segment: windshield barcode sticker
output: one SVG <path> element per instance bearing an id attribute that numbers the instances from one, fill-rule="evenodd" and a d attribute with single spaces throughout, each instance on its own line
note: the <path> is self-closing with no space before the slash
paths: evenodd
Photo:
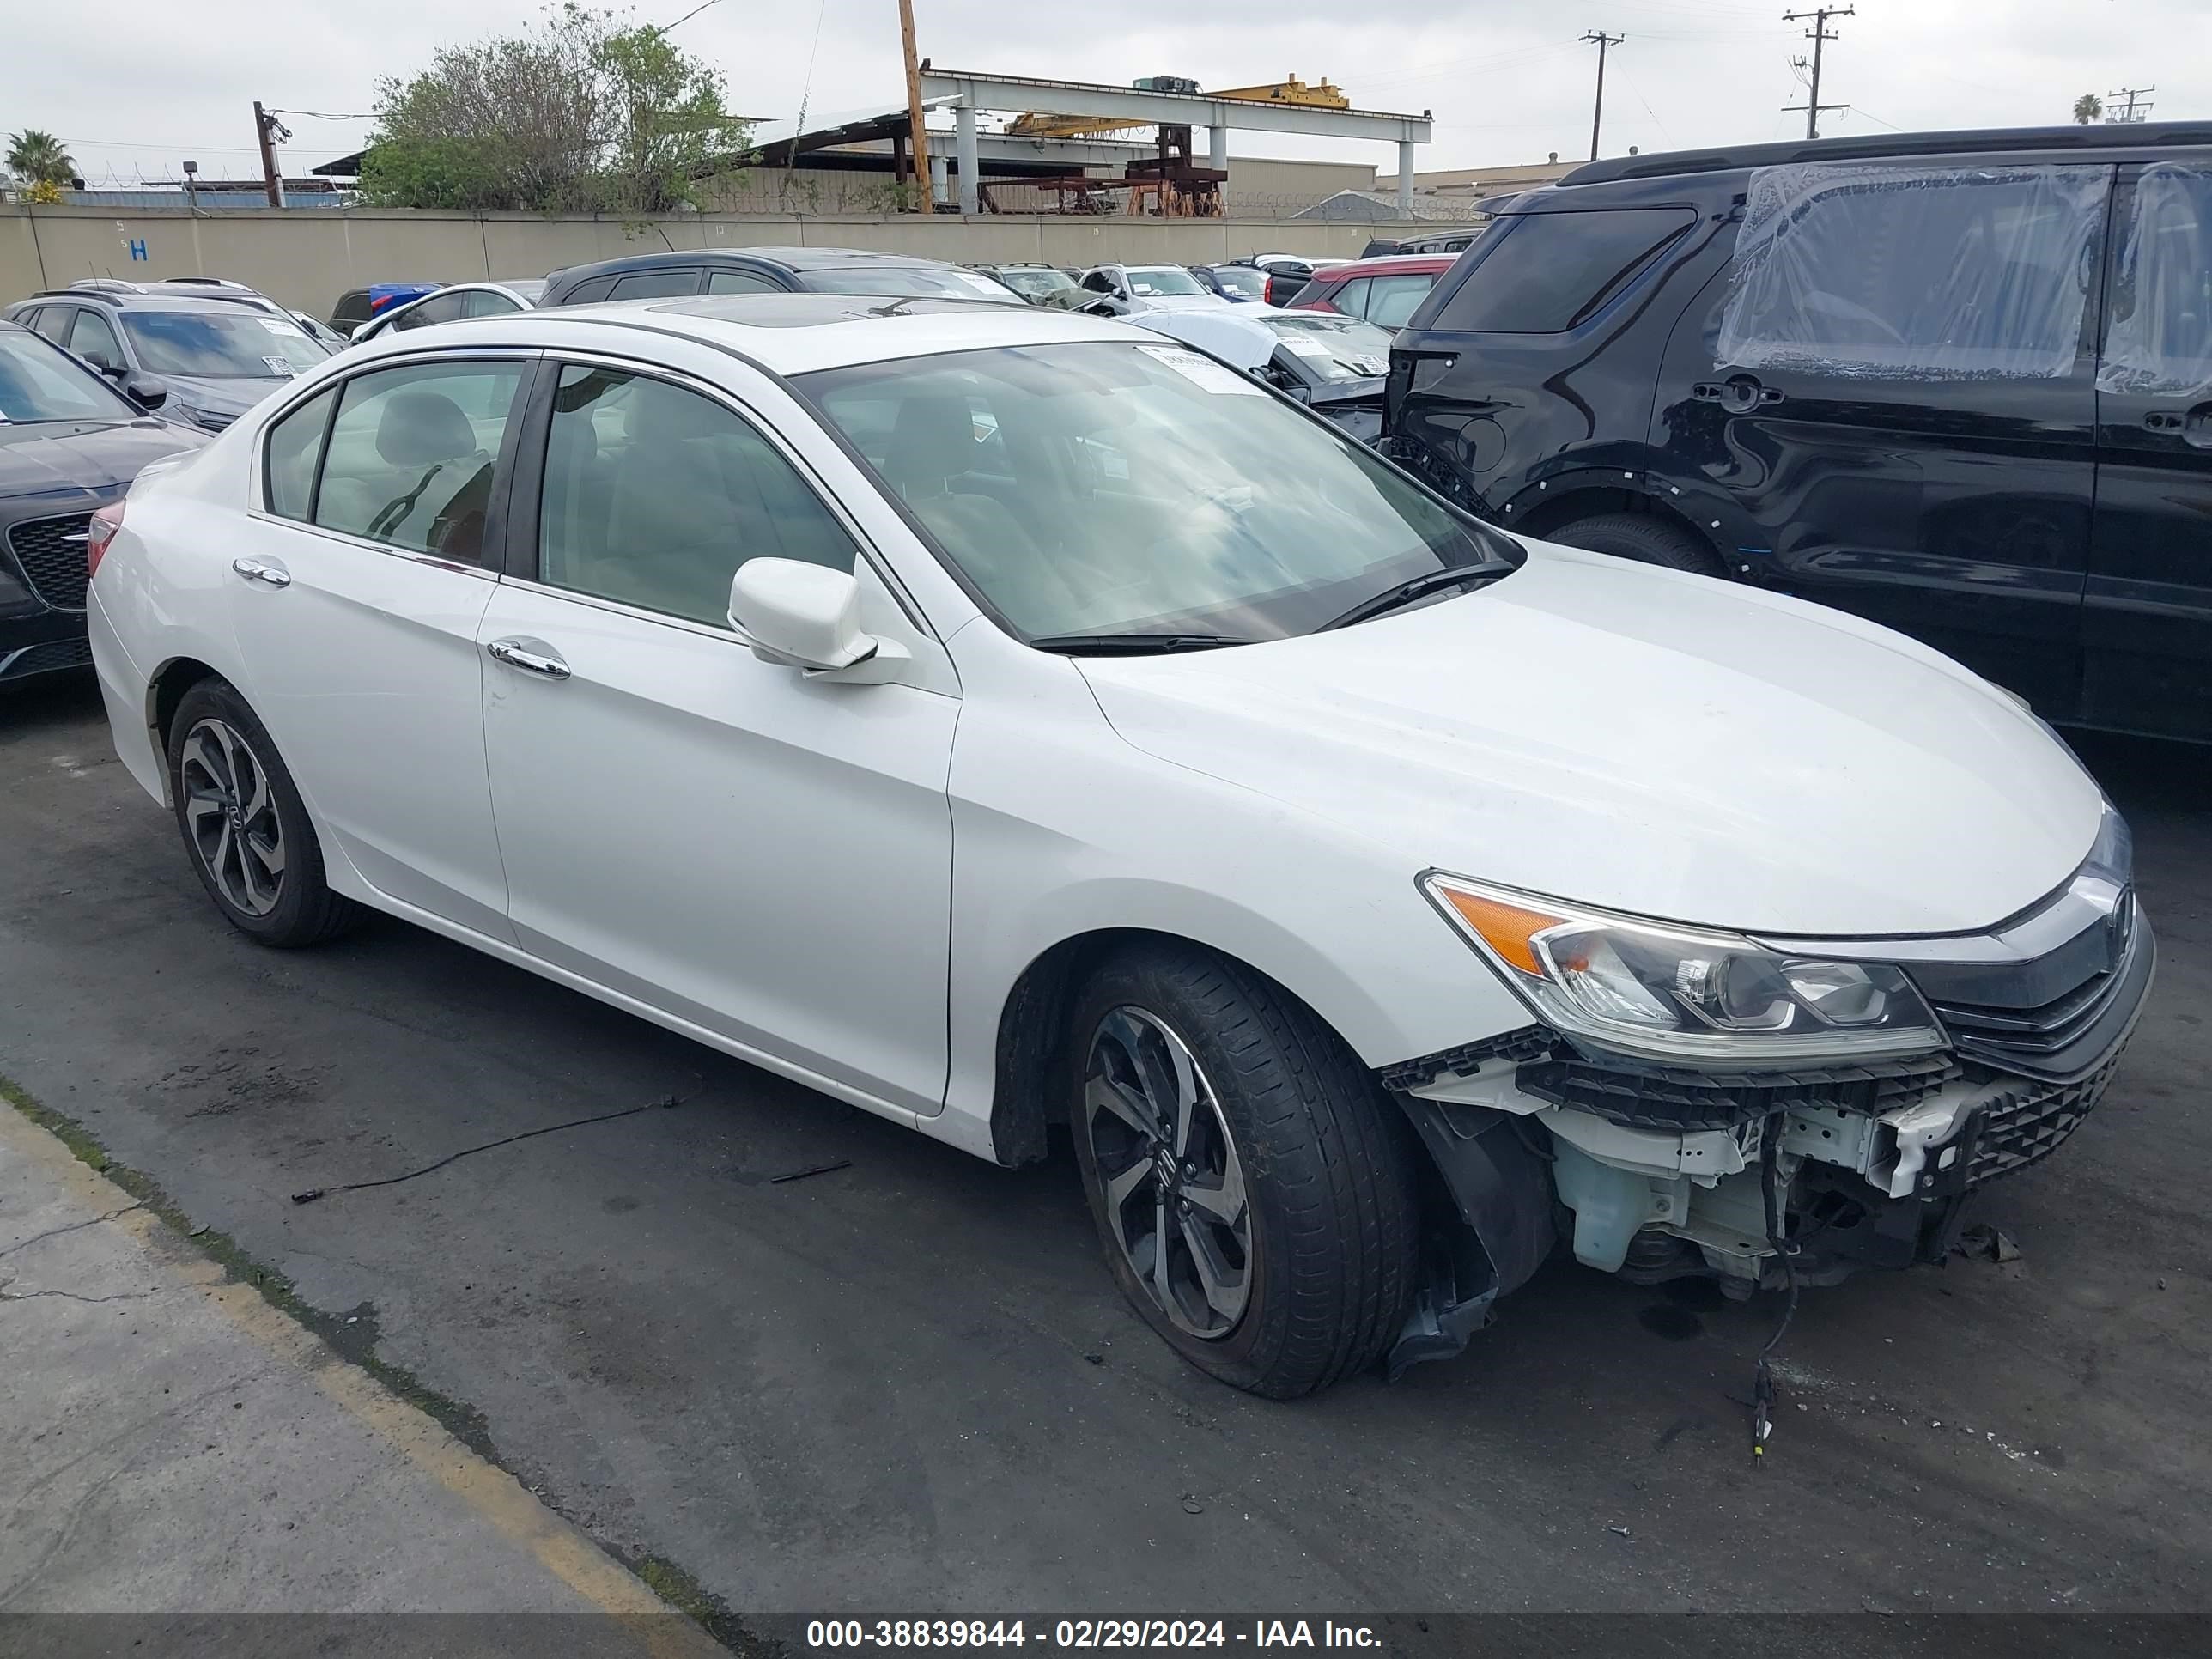
<path id="1" fill-rule="evenodd" d="M 1214 394 L 1264 395 L 1262 387 L 1255 381 L 1207 357 L 1181 347 L 1140 345 L 1137 349 L 1169 367 L 1200 388 Z"/>

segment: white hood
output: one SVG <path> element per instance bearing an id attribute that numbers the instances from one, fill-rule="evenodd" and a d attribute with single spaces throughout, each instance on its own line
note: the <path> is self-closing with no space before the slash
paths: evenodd
<path id="1" fill-rule="evenodd" d="M 1124 739 L 1159 757 L 1238 784 L 1380 844 L 1404 864 L 1407 884 L 1430 866 L 1623 912 L 1756 932 L 1837 937 L 1977 931 L 2017 912 L 2059 886 L 2091 848 L 2103 807 L 2100 792 L 2061 744 L 2005 695 L 1929 648 L 1862 620 L 1794 600 L 1543 544 L 1531 544 L 1528 565 L 1489 588 L 1326 634 L 1184 655 L 1079 659 L 1108 719 Z"/>

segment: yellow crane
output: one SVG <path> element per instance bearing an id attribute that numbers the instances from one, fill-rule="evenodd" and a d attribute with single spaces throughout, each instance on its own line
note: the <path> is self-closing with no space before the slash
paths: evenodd
<path id="1" fill-rule="evenodd" d="M 1327 78 L 1316 84 L 1306 84 L 1294 74 L 1276 83 L 1198 94 L 1204 97 L 1333 109 L 1349 109 L 1351 101 Z M 1116 118 L 1077 118 L 1033 112 L 1021 115 L 1006 129 L 1007 136 L 1069 138 L 1092 136 L 1145 125 Z"/>

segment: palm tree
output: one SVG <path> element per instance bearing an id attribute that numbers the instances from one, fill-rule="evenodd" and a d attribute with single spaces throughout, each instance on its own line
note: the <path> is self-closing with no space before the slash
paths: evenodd
<path id="1" fill-rule="evenodd" d="M 58 139 L 46 131 L 27 130 L 12 135 L 5 160 L 8 168 L 26 184 L 48 183 L 65 186 L 76 174 L 76 163 Z"/>
<path id="2" fill-rule="evenodd" d="M 2073 108 L 2073 119 L 2077 124 L 2086 125 L 2098 122 L 2105 113 L 2102 100 L 2094 93 L 2086 93 L 2075 100 Z"/>

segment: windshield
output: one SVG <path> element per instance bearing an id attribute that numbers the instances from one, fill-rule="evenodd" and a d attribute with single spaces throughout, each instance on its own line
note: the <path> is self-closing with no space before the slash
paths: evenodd
<path id="1" fill-rule="evenodd" d="M 1003 269 L 996 273 L 1000 280 L 1024 295 L 1042 298 L 1078 287 L 1073 280 L 1057 269 Z"/>
<path id="2" fill-rule="evenodd" d="M 112 422 L 136 419 L 140 412 L 116 395 L 99 376 L 82 368 L 59 349 L 27 332 L 11 329 L 0 331 L 0 422 L 20 424 L 89 420 Z"/>
<path id="3" fill-rule="evenodd" d="M 884 265 L 840 270 L 808 270 L 799 272 L 799 281 L 811 292 L 842 295 L 961 298 L 1023 304 L 1021 297 L 994 277 L 956 267 Z"/>
<path id="4" fill-rule="evenodd" d="M 1130 292 L 1139 296 L 1166 296 L 1202 295 L 1206 292 L 1186 270 L 1177 267 L 1127 268 L 1125 273 Z"/>
<path id="5" fill-rule="evenodd" d="M 1221 289 L 1256 299 L 1264 297 L 1267 274 L 1253 267 L 1225 266 L 1212 268 L 1212 274 Z"/>
<path id="6" fill-rule="evenodd" d="M 1386 375 L 1393 338 L 1389 331 L 1372 324 L 1321 313 L 1282 312 L 1259 319 L 1281 338 L 1286 349 L 1297 356 L 1309 371 L 1325 381 L 1336 382 Z"/>
<path id="7" fill-rule="evenodd" d="M 866 459 L 988 601 L 1023 637 L 1182 631 L 1249 641 L 1310 633 L 1356 605 L 1425 573 L 1469 566 L 1504 570 L 1519 560 L 1511 541 L 1450 508 L 1351 439 L 1278 400 L 1250 379 L 1188 348 L 1164 341 L 1007 347 L 825 370 L 798 377 L 798 384 Z"/>
<path id="8" fill-rule="evenodd" d="M 331 354 L 290 319 L 244 310 L 233 313 L 124 310 L 119 319 L 144 368 L 153 374 L 212 378 L 283 379 L 319 363 Z"/>

